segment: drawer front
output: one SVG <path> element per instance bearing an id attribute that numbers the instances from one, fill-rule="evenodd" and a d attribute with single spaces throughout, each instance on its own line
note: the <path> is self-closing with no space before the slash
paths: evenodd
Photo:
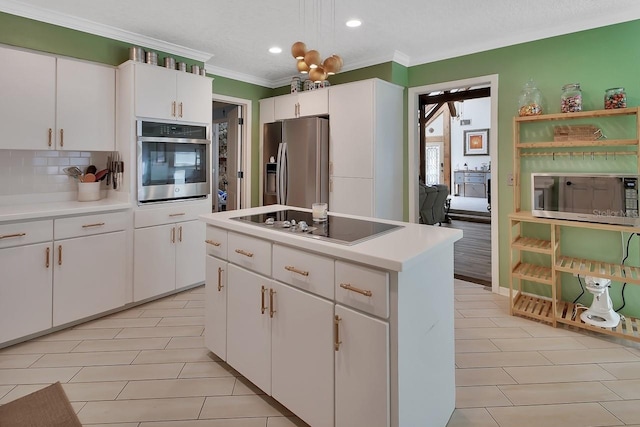
<path id="1" fill-rule="evenodd" d="M 273 277 L 278 280 L 321 296 L 333 300 L 334 298 L 334 261 L 329 258 L 279 245 L 273 245 Z"/>
<path id="2" fill-rule="evenodd" d="M 228 247 L 227 252 L 228 260 L 233 263 L 251 270 L 266 276 L 271 276 L 271 266 L 272 262 L 271 253 L 271 242 L 232 232 L 228 232 Z"/>
<path id="3" fill-rule="evenodd" d="M 465 177 L 464 182 L 467 183 L 481 183 L 481 184 L 485 182 L 485 179 L 484 174 L 470 174 L 466 176 Z"/>
<path id="4" fill-rule="evenodd" d="M 227 231 L 207 224 L 206 231 L 206 236 L 205 240 L 206 246 L 206 253 L 215 257 L 226 260 L 227 258 L 227 250 L 228 244 Z"/>
<path id="5" fill-rule="evenodd" d="M 25 222 L 0 225 L 0 248 L 4 248 L 43 242 L 50 241 L 53 239 L 53 220 L 42 220 L 44 221 Z"/>
<path id="6" fill-rule="evenodd" d="M 389 314 L 389 273 L 385 271 L 370 268 L 339 261 L 335 261 L 335 300 L 340 303 L 383 318 L 388 318 Z"/>
<path id="7" fill-rule="evenodd" d="M 56 240 L 111 232 L 125 230 L 129 227 L 130 218 L 131 212 L 119 212 L 114 213 L 79 216 L 81 217 L 63 218 L 54 220 L 54 238 Z"/>
<path id="8" fill-rule="evenodd" d="M 464 172 L 454 172 L 454 183 L 459 184 L 464 182 L 464 176 L 465 176 Z"/>
<path id="9" fill-rule="evenodd" d="M 140 208 L 135 211 L 134 222 L 134 227 L 139 228 L 185 221 L 196 220 L 200 214 L 204 214 L 211 213 L 211 207 L 207 200 L 205 203 L 200 202 L 196 203 L 182 202 L 178 203 L 168 203 L 167 205 L 145 206 Z"/>

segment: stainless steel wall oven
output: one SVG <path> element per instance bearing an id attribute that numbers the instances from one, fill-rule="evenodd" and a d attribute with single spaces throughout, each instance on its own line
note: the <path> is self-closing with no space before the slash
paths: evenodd
<path id="1" fill-rule="evenodd" d="M 203 126 L 142 121 L 137 122 L 137 183 L 138 203 L 162 202 L 201 198 L 207 198 L 210 193 L 210 167 L 211 149 L 210 130 L 208 126 Z"/>

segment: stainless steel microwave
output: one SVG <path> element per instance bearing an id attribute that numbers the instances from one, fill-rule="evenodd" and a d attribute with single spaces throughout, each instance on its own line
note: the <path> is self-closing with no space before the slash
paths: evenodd
<path id="1" fill-rule="evenodd" d="M 531 208 L 532 216 L 582 221 L 636 226 L 640 225 L 638 198 L 638 175 L 612 174 L 569 174 L 533 173 L 531 179 L 531 193 L 532 199 Z"/>
<path id="2" fill-rule="evenodd" d="M 208 126 L 202 126 L 142 121 L 137 122 L 137 191 L 139 204 L 202 198 L 206 198 L 210 193 L 210 150 L 211 144 Z"/>

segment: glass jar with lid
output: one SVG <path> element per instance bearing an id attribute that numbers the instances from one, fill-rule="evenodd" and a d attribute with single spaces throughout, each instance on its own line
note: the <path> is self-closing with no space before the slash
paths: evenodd
<path id="1" fill-rule="evenodd" d="M 605 91 L 604 102 L 604 108 L 609 109 L 626 108 L 627 105 L 626 100 L 626 93 L 624 87 L 619 87 L 617 88 L 610 88 Z"/>
<path id="2" fill-rule="evenodd" d="M 582 94 L 579 82 L 571 84 L 567 84 L 562 87 L 561 104 L 561 112 L 563 113 L 578 112 L 582 110 Z"/>
<path id="3" fill-rule="evenodd" d="M 527 116 L 539 115 L 543 113 L 542 102 L 542 95 L 535 83 L 531 78 L 523 87 L 518 99 L 518 106 L 519 108 L 518 113 L 520 117 Z"/>

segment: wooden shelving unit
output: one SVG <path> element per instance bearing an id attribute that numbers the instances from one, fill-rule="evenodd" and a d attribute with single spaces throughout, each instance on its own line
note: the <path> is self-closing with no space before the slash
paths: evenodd
<path id="1" fill-rule="evenodd" d="M 561 272 L 583 276 L 592 275 L 634 285 L 640 285 L 640 267 L 567 256 L 562 254 L 560 236 L 562 227 L 570 227 L 617 232 L 640 233 L 640 228 L 621 225 L 592 223 L 533 217 L 530 212 L 521 211 L 521 158 L 531 156 L 605 156 L 614 160 L 618 156 L 637 156 L 637 170 L 640 171 L 640 131 L 639 108 L 604 110 L 522 117 L 515 117 L 513 123 L 514 159 L 514 213 L 509 215 L 509 236 L 511 244 L 510 256 L 511 274 L 510 282 L 511 314 L 536 319 L 556 326 L 560 323 L 640 342 L 640 320 L 632 317 L 624 317 L 616 328 L 603 328 L 584 323 L 578 315 L 576 305 L 561 299 Z M 526 123 L 562 121 L 585 118 L 605 118 L 615 116 L 635 116 L 635 139 L 611 139 L 597 140 L 520 142 L 521 126 Z M 541 224 L 548 227 L 549 240 L 528 236 L 523 231 L 522 224 Z M 523 282 L 531 282 L 549 287 L 550 297 L 534 295 L 523 291 Z M 522 260 L 525 253 L 536 254 L 536 263 Z"/>

